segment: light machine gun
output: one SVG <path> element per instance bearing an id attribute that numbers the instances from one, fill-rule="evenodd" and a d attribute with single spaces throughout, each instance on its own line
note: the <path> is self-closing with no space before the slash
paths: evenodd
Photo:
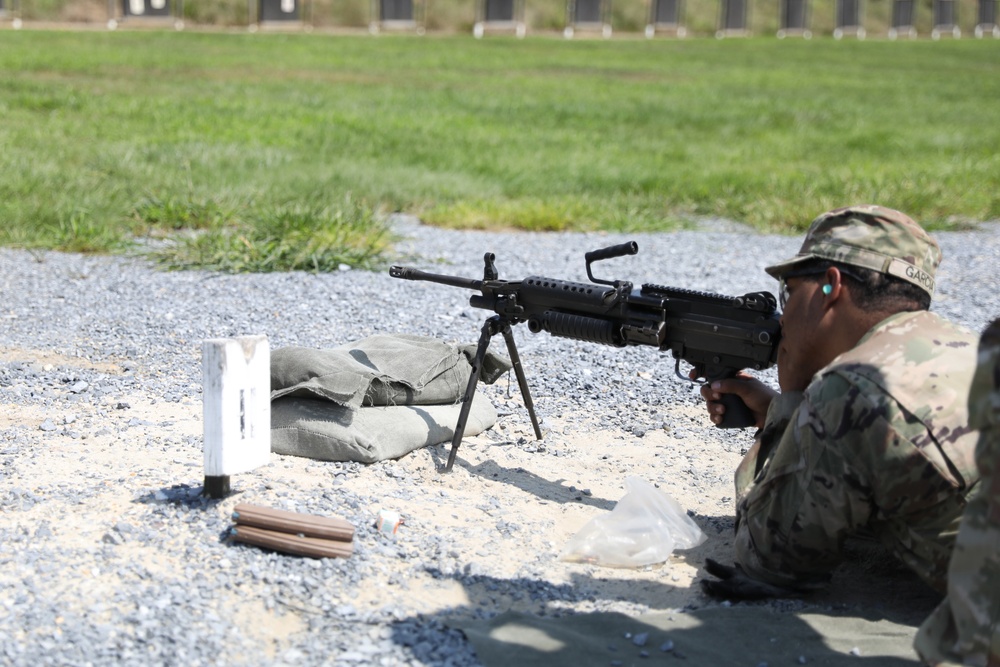
<path id="1" fill-rule="evenodd" d="M 503 335 L 526 408 L 538 440 L 542 436 L 510 326 L 527 322 L 529 331 L 613 346 L 648 345 L 673 354 L 677 376 L 689 380 L 680 372 L 680 359 L 694 366 L 698 377 L 710 381 L 733 377 L 742 369 L 766 369 L 775 363 L 781 333 L 775 296 L 768 292 L 755 292 L 736 297 L 652 284 L 634 290 L 632 282 L 596 279 L 591 271 L 593 262 L 638 253 L 638 244 L 630 242 L 585 253 L 586 267 L 591 284 L 534 276 L 518 281 L 499 280 L 493 253 L 486 253 L 483 280 L 429 273 L 409 267 L 393 266 L 388 270 L 392 277 L 433 282 L 481 292 L 470 297 L 470 306 L 496 312 L 483 325 L 445 471 L 451 471 L 463 435 L 488 345 L 495 334 Z M 719 427 L 736 428 L 754 425 L 754 416 L 737 395 L 722 394 L 725 416 Z"/>

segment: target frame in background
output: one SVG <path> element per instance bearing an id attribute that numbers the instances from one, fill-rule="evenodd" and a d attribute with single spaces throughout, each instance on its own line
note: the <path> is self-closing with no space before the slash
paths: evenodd
<path id="1" fill-rule="evenodd" d="M 612 37 L 611 9 L 612 0 L 567 0 L 566 13 L 566 22 L 563 35 L 567 40 L 573 38 L 578 31 L 598 32 L 605 39 Z"/>
<path id="2" fill-rule="evenodd" d="M 687 29 L 684 23 L 684 0 L 651 0 L 649 4 L 649 14 L 645 34 L 646 38 L 652 38 L 659 34 L 672 35 L 683 39 L 687 34 Z"/>
<path id="3" fill-rule="evenodd" d="M 307 0 L 248 0 L 248 30 L 254 32 L 261 28 L 284 29 L 311 29 L 312 9 L 312 3 Z"/>
<path id="4" fill-rule="evenodd" d="M 950 36 L 956 38 L 961 37 L 961 30 L 958 24 L 958 5 L 957 0 L 933 0 L 932 6 L 933 16 L 933 26 L 930 37 L 934 40 L 938 40 L 943 36 Z"/>
<path id="5" fill-rule="evenodd" d="M 890 19 L 890 26 L 888 32 L 888 39 L 894 40 L 901 35 L 912 39 L 918 35 L 915 27 L 917 4 L 916 0 L 892 0 L 892 7 Z"/>
<path id="6" fill-rule="evenodd" d="M 184 29 L 183 14 L 183 0 L 108 0 L 108 19 L 107 26 L 109 30 L 115 30 L 123 23 L 152 26 L 163 25 L 171 25 L 177 30 Z"/>
<path id="7" fill-rule="evenodd" d="M 859 39 L 863 39 L 867 36 L 864 26 L 864 0 L 837 0 L 835 7 L 835 27 L 833 31 L 834 39 L 839 40 L 846 36 L 852 35 Z"/>
<path id="8" fill-rule="evenodd" d="M 789 36 L 799 36 L 805 39 L 811 39 L 812 33 L 810 27 L 811 11 L 810 0 L 781 0 L 779 10 L 779 28 L 775 35 L 780 39 Z"/>
<path id="9" fill-rule="evenodd" d="M 374 35 L 384 31 L 412 31 L 419 35 L 425 34 L 426 0 L 370 0 L 370 9 L 369 32 Z"/>
<path id="10" fill-rule="evenodd" d="M 473 27 L 473 35 L 478 39 L 482 38 L 487 32 L 513 32 L 518 39 L 526 36 L 525 9 L 524 0 L 476 0 L 476 15 Z"/>
<path id="11" fill-rule="evenodd" d="M 750 15 L 750 0 L 719 0 L 717 26 L 715 37 L 720 39 L 727 37 L 744 37 L 750 35 L 749 25 Z"/>
<path id="12" fill-rule="evenodd" d="M 1000 39 L 1000 25 L 997 18 L 997 8 L 998 0 L 979 0 L 977 11 L 977 21 L 974 31 L 975 38 L 981 38 L 988 34 L 992 34 L 993 37 Z"/>

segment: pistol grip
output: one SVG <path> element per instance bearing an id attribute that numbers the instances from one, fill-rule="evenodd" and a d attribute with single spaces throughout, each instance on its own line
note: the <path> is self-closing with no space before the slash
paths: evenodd
<path id="1" fill-rule="evenodd" d="M 717 428 L 742 428 L 756 425 L 756 419 L 753 413 L 737 394 L 722 393 L 719 402 L 726 408 L 721 422 L 717 424 Z M 709 366 L 703 369 L 707 382 L 736 377 L 738 373 L 738 369 L 716 366 Z"/>
<path id="2" fill-rule="evenodd" d="M 756 425 L 756 418 L 740 397 L 734 394 L 722 394 L 719 402 L 725 407 L 722 421 L 716 426 L 720 428 L 742 428 Z"/>

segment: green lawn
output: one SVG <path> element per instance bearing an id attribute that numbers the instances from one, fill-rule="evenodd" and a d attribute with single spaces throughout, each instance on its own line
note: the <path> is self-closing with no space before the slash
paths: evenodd
<path id="1" fill-rule="evenodd" d="M 386 36 L 25 30 L 0 31 L 0 244 L 88 251 L 115 250 L 137 235 L 178 235 L 178 230 L 203 230 L 173 250 L 175 264 L 199 263 L 231 270 L 265 270 L 290 266 L 322 270 L 340 262 L 362 266 L 386 247 L 378 214 L 400 209 L 441 225 L 545 229 L 653 230 L 670 228 L 702 215 L 724 216 L 770 230 L 800 231 L 818 212 L 847 203 L 876 202 L 904 210 L 932 227 L 1000 217 L 1000 40 L 897 41 L 736 39 L 640 40 L 485 39 L 457 36 Z"/>

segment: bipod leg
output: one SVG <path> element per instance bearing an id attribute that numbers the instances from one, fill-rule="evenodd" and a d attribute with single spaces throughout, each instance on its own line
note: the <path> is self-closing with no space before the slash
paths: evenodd
<path id="1" fill-rule="evenodd" d="M 533 402 L 515 343 L 511 328 L 509 323 L 504 322 L 501 327 L 500 332 L 503 335 L 523 400 L 528 413 L 537 439 L 542 440 L 542 433 L 534 409 Z"/>
<path id="2" fill-rule="evenodd" d="M 491 339 L 501 328 L 499 316 L 491 316 L 483 325 L 474 360 L 472 362 L 472 371 L 466 388 L 447 463 L 441 472 L 451 472 L 460 445 L 463 438 L 465 429 L 486 353 Z"/>

